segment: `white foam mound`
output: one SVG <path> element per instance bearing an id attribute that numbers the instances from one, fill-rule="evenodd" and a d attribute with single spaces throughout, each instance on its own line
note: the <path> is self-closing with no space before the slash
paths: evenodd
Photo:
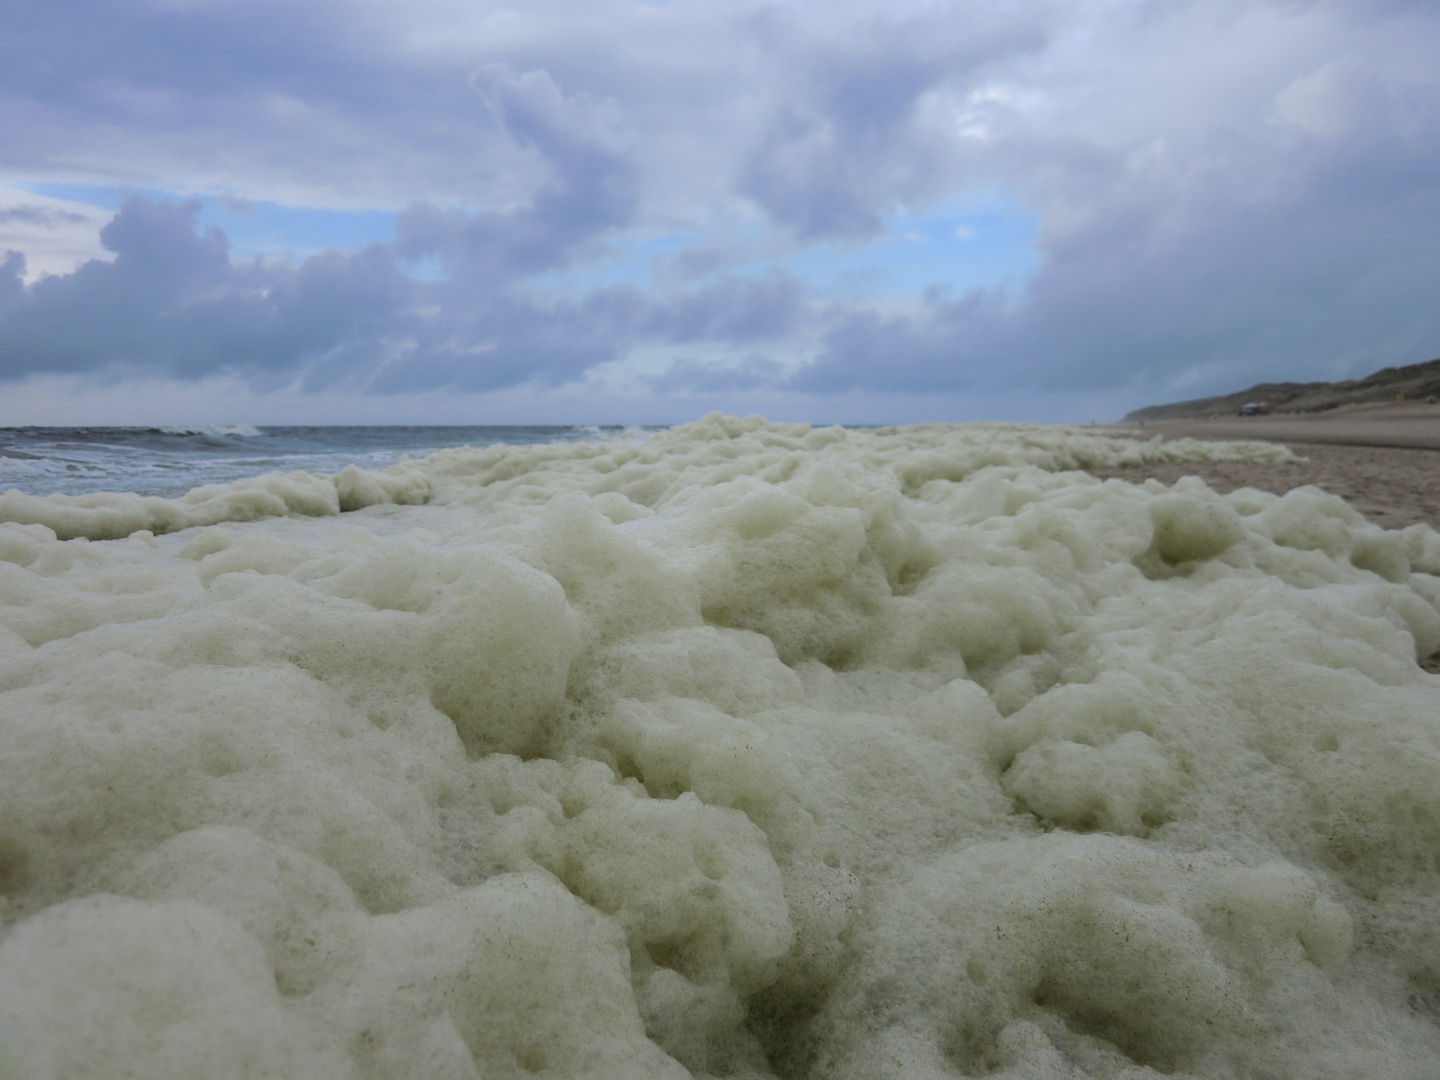
<path id="1" fill-rule="evenodd" d="M 0 542 L 0 1076 L 31 1078 L 803 1078 L 1434 1078 L 1440 1047 L 1440 682 L 1415 662 L 1440 646 L 1440 536 L 1423 526 L 1387 533 L 1319 490 L 1218 495 L 1197 480 L 1136 486 L 1069 470 L 1119 461 L 1277 455 L 1277 448 L 1129 442 L 1076 431 L 996 426 L 821 431 L 713 416 L 643 442 L 457 450 L 352 479 L 269 477 L 177 501 L 110 497 L 6 504 Z"/>
<path id="2" fill-rule="evenodd" d="M 271 473 L 226 484 L 205 485 L 175 499 L 129 493 L 98 492 L 80 495 L 29 495 L 13 489 L 0 494 L 0 522 L 45 526 L 60 539 L 117 539 L 139 532 L 164 533 L 225 522 L 242 522 L 277 516 L 326 516 L 382 503 L 413 505 L 429 501 L 431 491 L 423 475 L 411 469 L 403 475 L 363 469 L 352 464 L 333 476 L 303 472 Z"/>

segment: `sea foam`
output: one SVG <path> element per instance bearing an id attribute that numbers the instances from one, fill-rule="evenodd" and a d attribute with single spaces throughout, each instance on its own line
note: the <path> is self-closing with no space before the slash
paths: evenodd
<path id="1" fill-rule="evenodd" d="M 1273 445 L 1139 442 L 1079 430 L 980 424 L 846 431 L 713 416 L 642 441 L 448 450 L 383 471 L 272 475 L 171 500 L 124 495 L 0 498 L 0 1000 L 0 1077 L 727 1078 L 1430 1078 L 1440 1057 L 1440 681 L 1415 663 L 1440 647 L 1440 536 L 1423 525 L 1387 533 L 1319 489 L 1218 495 L 1196 479 L 1137 486 L 1076 471 L 1126 462 L 1289 458 Z"/>

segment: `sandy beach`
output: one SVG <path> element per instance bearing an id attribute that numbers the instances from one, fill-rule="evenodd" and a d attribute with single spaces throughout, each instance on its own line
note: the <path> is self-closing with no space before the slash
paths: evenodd
<path id="1" fill-rule="evenodd" d="M 1409 402 L 1345 407 L 1321 414 L 1267 416 L 1206 421 L 1178 421 L 1117 425 L 1120 430 L 1143 430 L 1167 441 L 1185 437 L 1223 440 L 1246 439 L 1281 442 L 1307 461 L 1285 464 L 1244 461 L 1168 463 L 1088 470 L 1096 476 L 1139 482 L 1152 477 L 1171 485 L 1184 475 L 1198 475 L 1221 494 L 1247 487 L 1280 494 L 1311 484 L 1345 499 L 1371 521 L 1390 530 L 1422 522 L 1440 530 L 1440 406 Z M 1440 673 L 1439 652 L 1422 662 L 1427 671 Z"/>
<path id="2" fill-rule="evenodd" d="M 1281 494 L 1310 484 L 1343 498 L 1373 522 L 1387 529 L 1398 529 L 1422 522 L 1440 531 L 1440 439 L 1435 450 L 1339 443 L 1338 438 L 1330 443 L 1279 440 L 1306 461 L 1298 463 L 1220 462 L 1160 463 L 1149 465 L 1087 470 L 1096 476 L 1138 482 L 1153 477 L 1171 485 L 1182 476 L 1197 475 L 1218 492 L 1226 493 L 1245 487 Z M 1163 428 L 1162 438 L 1198 437 L 1236 438 L 1232 435 L 1212 435 L 1200 429 L 1246 427 L 1246 423 L 1148 425 Z M 1250 437 L 1266 438 L 1257 431 L 1263 425 L 1268 431 L 1280 426 L 1281 420 L 1257 419 Z M 1421 662 L 1426 670 L 1440 675 L 1440 652 Z M 1336 436 L 1355 431 L 1341 421 L 1330 434 Z M 1440 421 L 1432 429 L 1440 434 Z"/>
<path id="3" fill-rule="evenodd" d="M 1153 429 L 1166 438 L 1189 436 L 1210 439 L 1261 439 L 1274 441 L 1440 450 L 1440 406 L 1417 401 L 1349 405 L 1319 413 L 1290 414 L 1198 420 L 1152 421 L 1141 424 L 1132 422 L 1118 426 L 1128 429 L 1142 427 L 1147 431 Z"/>
<path id="4" fill-rule="evenodd" d="M 1222 494 L 1246 486 L 1279 494 L 1311 484 L 1344 498 L 1374 522 L 1390 530 L 1421 522 L 1440 527 L 1440 406 L 1409 402 L 1340 408 L 1327 413 L 1195 421 L 1115 425 L 1116 429 L 1158 436 L 1167 441 L 1185 437 L 1220 440 L 1258 440 L 1280 442 L 1308 461 L 1300 465 L 1253 462 L 1207 462 L 1171 463 L 1090 470 L 1094 475 L 1140 481 L 1151 476 L 1171 484 L 1182 475 L 1198 475 Z"/>

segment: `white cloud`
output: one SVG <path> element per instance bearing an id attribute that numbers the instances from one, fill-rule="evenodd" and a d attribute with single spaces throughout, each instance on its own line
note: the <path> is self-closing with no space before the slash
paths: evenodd
<path id="1" fill-rule="evenodd" d="M 26 256 L 26 281 L 33 281 L 42 275 L 69 273 L 86 260 L 113 257 L 100 246 L 99 231 L 111 218 L 111 213 L 89 204 L 38 195 L 19 187 L 0 185 L 0 252 L 13 249 Z"/>

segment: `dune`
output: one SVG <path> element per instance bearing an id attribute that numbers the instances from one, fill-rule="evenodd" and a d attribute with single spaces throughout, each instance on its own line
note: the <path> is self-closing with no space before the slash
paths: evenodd
<path id="1" fill-rule="evenodd" d="M 1321 488 L 1215 490 L 1195 470 L 1302 468 L 1286 447 L 992 423 L 845 431 L 713 415 L 641 442 L 451 449 L 377 473 L 270 476 L 169 501 L 126 495 L 0 498 L 0 1076 L 32 1078 L 807 1078 L 1428 1078 L 1440 1057 L 1440 682 L 1417 662 L 1440 649 L 1440 536 L 1423 521 L 1388 530 Z"/>

